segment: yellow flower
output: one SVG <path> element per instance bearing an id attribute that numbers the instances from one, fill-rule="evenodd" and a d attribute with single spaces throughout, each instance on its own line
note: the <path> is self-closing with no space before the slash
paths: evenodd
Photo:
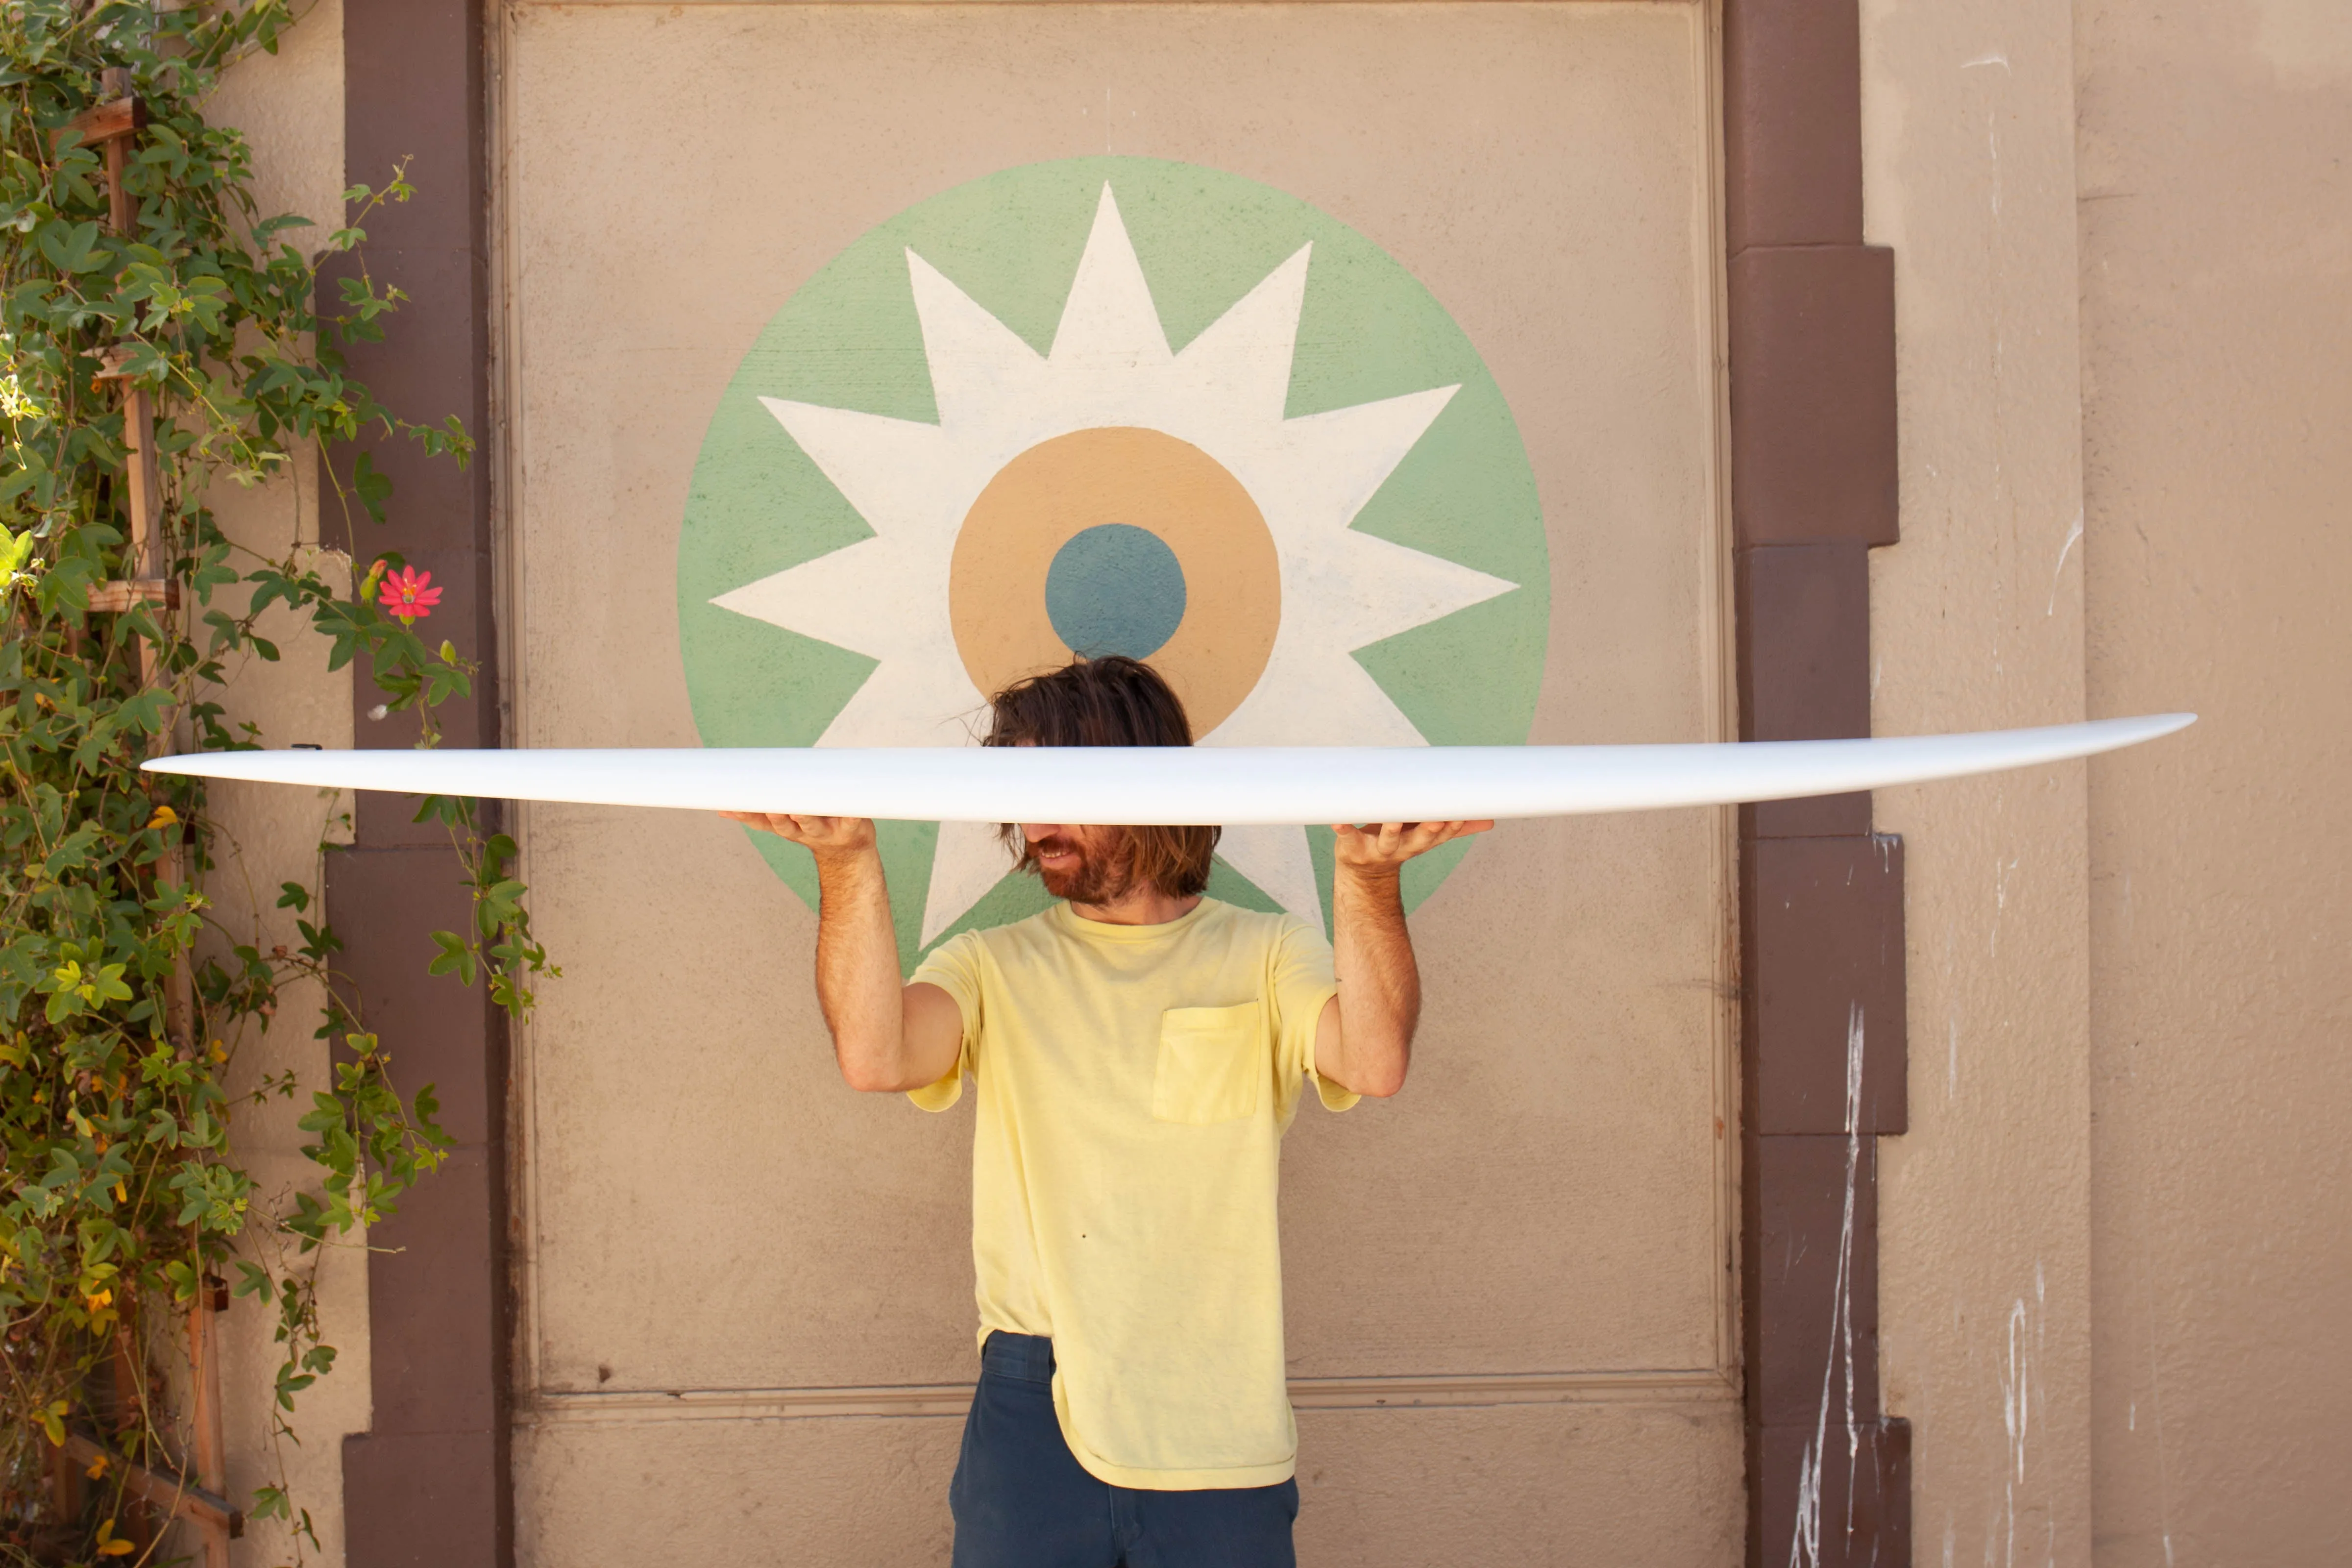
<path id="1" fill-rule="evenodd" d="M 147 826 L 148 830 L 176 824 L 181 821 L 174 810 L 168 805 L 158 805 Z"/>
<path id="2" fill-rule="evenodd" d="M 0 378 L 0 414 L 11 418 L 39 416 L 44 412 L 37 399 L 24 390 L 17 373 L 12 372 Z"/>
<path id="3" fill-rule="evenodd" d="M 105 1310 L 110 1306 L 112 1300 L 110 1289 L 102 1289 L 86 1298 L 89 1310 L 93 1315 Z"/>

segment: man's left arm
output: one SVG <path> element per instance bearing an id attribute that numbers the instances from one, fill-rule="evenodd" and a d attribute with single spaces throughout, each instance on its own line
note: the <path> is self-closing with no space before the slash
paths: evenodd
<path id="1" fill-rule="evenodd" d="M 1313 1056 L 1317 1076 L 1353 1093 L 1382 1098 L 1395 1094 L 1403 1085 L 1420 1009 L 1420 983 L 1402 900 L 1401 873 L 1407 861 L 1453 839 L 1490 829 L 1493 821 L 1338 826 L 1334 888 L 1334 967 L 1340 989 L 1320 1016 Z"/>

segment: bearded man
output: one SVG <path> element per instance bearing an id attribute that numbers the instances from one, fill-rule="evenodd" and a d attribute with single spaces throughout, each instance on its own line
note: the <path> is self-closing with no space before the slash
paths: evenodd
<path id="1" fill-rule="evenodd" d="M 1337 826 L 1332 944 L 1297 916 L 1255 912 L 1204 897 L 1217 828 L 1006 824 L 1006 841 L 1059 903 L 1028 921 L 951 938 L 901 986 L 895 931 L 873 824 L 860 819 L 729 814 L 811 848 L 820 875 L 817 989 L 845 1080 L 859 1091 L 905 1091 L 922 1109 L 943 1111 L 975 1085 L 973 1230 L 982 1371 L 950 1490 L 956 1568 L 1264 1568 L 1294 1563 L 1296 1428 L 1286 1394 L 1276 1202 L 1279 1143 L 1308 1081 L 1330 1110 L 1398 1092 L 1405 1079 L 1421 994 L 1399 888 L 1405 862 L 1488 821 Z M 1127 658 L 1097 658 L 1020 682 L 994 697 L 988 745 L 1190 745 L 1182 704 L 1151 668 Z"/>

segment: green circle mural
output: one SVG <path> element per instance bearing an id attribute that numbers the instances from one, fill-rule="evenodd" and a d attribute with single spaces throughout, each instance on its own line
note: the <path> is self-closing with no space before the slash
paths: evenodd
<path id="1" fill-rule="evenodd" d="M 1510 413 L 1474 347 L 1431 293 L 1378 246 L 1306 203 L 1238 176 L 1184 163 L 1102 156 L 1015 167 L 933 196 L 863 235 L 791 297 L 746 354 L 709 426 L 686 507 L 678 564 L 681 655 L 697 726 L 709 746 L 971 744 L 991 690 L 1072 654 L 1144 647 L 1188 703 L 1201 744 L 1515 744 L 1526 740 L 1542 673 L 1549 621 L 1548 552 L 1535 483 Z M 1046 902 L 984 825 L 885 823 L 880 833 L 906 963 L 956 931 L 1019 918 Z M 1328 920 L 1332 861 L 1328 827 L 1229 829 L 1210 889 L 1214 897 Z M 753 839 L 785 882 L 814 903 L 814 866 L 800 847 L 761 833 Z M 1407 868 L 1408 904 L 1426 897 L 1469 847 L 1457 843 Z"/>

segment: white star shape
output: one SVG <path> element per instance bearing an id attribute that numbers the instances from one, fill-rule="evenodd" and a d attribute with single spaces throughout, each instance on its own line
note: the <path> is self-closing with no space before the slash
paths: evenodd
<path id="1" fill-rule="evenodd" d="M 1278 554 L 1282 615 L 1265 671 L 1242 703 L 1200 742 L 1213 745 L 1421 745 L 1426 739 L 1354 658 L 1353 651 L 1507 592 L 1517 584 L 1350 529 L 1354 519 L 1460 388 L 1452 384 L 1289 420 L 1284 416 L 1311 247 L 1302 246 L 1181 352 L 1172 353 L 1110 187 L 1107 184 L 1050 351 L 1043 356 L 910 248 L 906 257 L 940 418 L 934 425 L 765 396 L 761 401 L 873 530 L 873 536 L 730 591 L 712 604 L 875 658 L 877 667 L 815 742 L 825 747 L 971 744 L 971 722 L 986 703 L 961 661 L 950 620 L 949 572 L 956 536 L 973 502 L 1003 465 L 1041 442 L 1083 429 L 1121 426 L 1155 429 L 1193 445 L 1227 468 L 1259 507 Z M 920 929 L 926 946 L 970 910 L 1009 870 L 1009 858 L 989 824 L 941 824 Z M 1320 900 L 1303 826 L 1227 828 L 1219 855 L 1285 909 L 1321 923 Z"/>

